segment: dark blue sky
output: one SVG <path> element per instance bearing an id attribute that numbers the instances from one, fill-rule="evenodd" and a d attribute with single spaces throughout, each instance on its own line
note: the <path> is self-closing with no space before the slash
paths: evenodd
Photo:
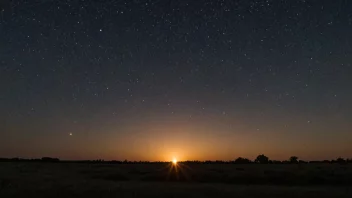
<path id="1" fill-rule="evenodd" d="M 352 3 L 346 0 L 328 1 L 298 0 L 234 1 L 170 1 L 133 0 L 119 1 L 84 1 L 72 0 L 54 1 L 50 0 L 20 1 L 13 0 L 0 2 L 0 156 L 37 157 L 47 155 L 65 158 L 86 158 L 168 160 L 175 156 L 181 159 L 232 159 L 238 156 L 251 157 L 263 152 L 273 158 L 285 159 L 292 155 L 312 159 L 343 157 L 351 157 L 352 86 L 352 40 Z"/>

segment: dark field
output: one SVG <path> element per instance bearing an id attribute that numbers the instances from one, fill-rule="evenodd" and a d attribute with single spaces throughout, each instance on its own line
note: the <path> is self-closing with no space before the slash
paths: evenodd
<path id="1" fill-rule="evenodd" d="M 235 197 L 352 197 L 352 165 L 324 164 L 270 164 L 266 165 L 254 164 L 243 165 L 235 164 L 185 164 L 179 163 L 177 167 L 167 164 L 95 164 L 61 163 L 13 162 L 1 162 L 0 167 L 0 197 L 113 197 Z"/>

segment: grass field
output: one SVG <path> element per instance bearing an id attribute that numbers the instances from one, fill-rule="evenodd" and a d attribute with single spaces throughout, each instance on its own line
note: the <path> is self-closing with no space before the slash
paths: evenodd
<path id="1" fill-rule="evenodd" d="M 271 164 L 265 165 L 251 164 L 247 165 L 231 164 L 185 164 L 179 163 L 176 167 L 169 164 L 94 164 L 60 163 L 14 162 L 1 162 L 0 167 L 0 197 L 110 197 L 114 196 L 119 197 L 285 197 L 352 197 L 352 165 L 326 164 Z"/>

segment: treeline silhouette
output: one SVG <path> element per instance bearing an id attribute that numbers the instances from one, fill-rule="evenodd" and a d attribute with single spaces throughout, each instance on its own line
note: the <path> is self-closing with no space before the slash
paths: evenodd
<path id="1" fill-rule="evenodd" d="M 309 161 L 305 161 L 301 160 L 296 156 L 292 156 L 287 160 L 279 161 L 281 160 L 272 160 L 268 157 L 263 154 L 257 156 L 253 161 L 247 158 L 239 157 L 234 160 L 227 161 L 217 160 L 213 161 L 209 160 L 201 161 L 196 160 L 192 161 L 183 161 L 179 163 L 188 164 L 309 164 L 307 163 L 314 164 L 320 163 L 333 164 L 343 164 L 352 163 L 352 158 L 346 159 L 340 157 L 334 160 Z M 35 159 L 15 158 L 0 158 L 0 162 L 40 162 L 63 163 L 97 163 L 102 164 L 100 163 L 109 164 L 154 164 L 169 163 L 171 162 L 159 161 L 130 161 L 126 160 L 120 161 L 115 160 L 107 161 L 102 159 L 92 160 L 60 160 L 59 158 L 45 157 Z"/>

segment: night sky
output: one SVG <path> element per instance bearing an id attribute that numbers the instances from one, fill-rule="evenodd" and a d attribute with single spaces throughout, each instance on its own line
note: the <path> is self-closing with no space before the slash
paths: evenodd
<path id="1" fill-rule="evenodd" d="M 287 159 L 293 155 L 309 160 L 352 156 L 352 4 L 349 0 L 203 0 L 111 0 L 107 1 L 49 0 L 6 1 L 0 0 L 0 156 L 33 158 L 47 156 L 65 159 L 170 160 L 175 157 L 181 160 L 230 160 L 240 156 L 252 159 L 262 152 L 273 159 Z"/>

